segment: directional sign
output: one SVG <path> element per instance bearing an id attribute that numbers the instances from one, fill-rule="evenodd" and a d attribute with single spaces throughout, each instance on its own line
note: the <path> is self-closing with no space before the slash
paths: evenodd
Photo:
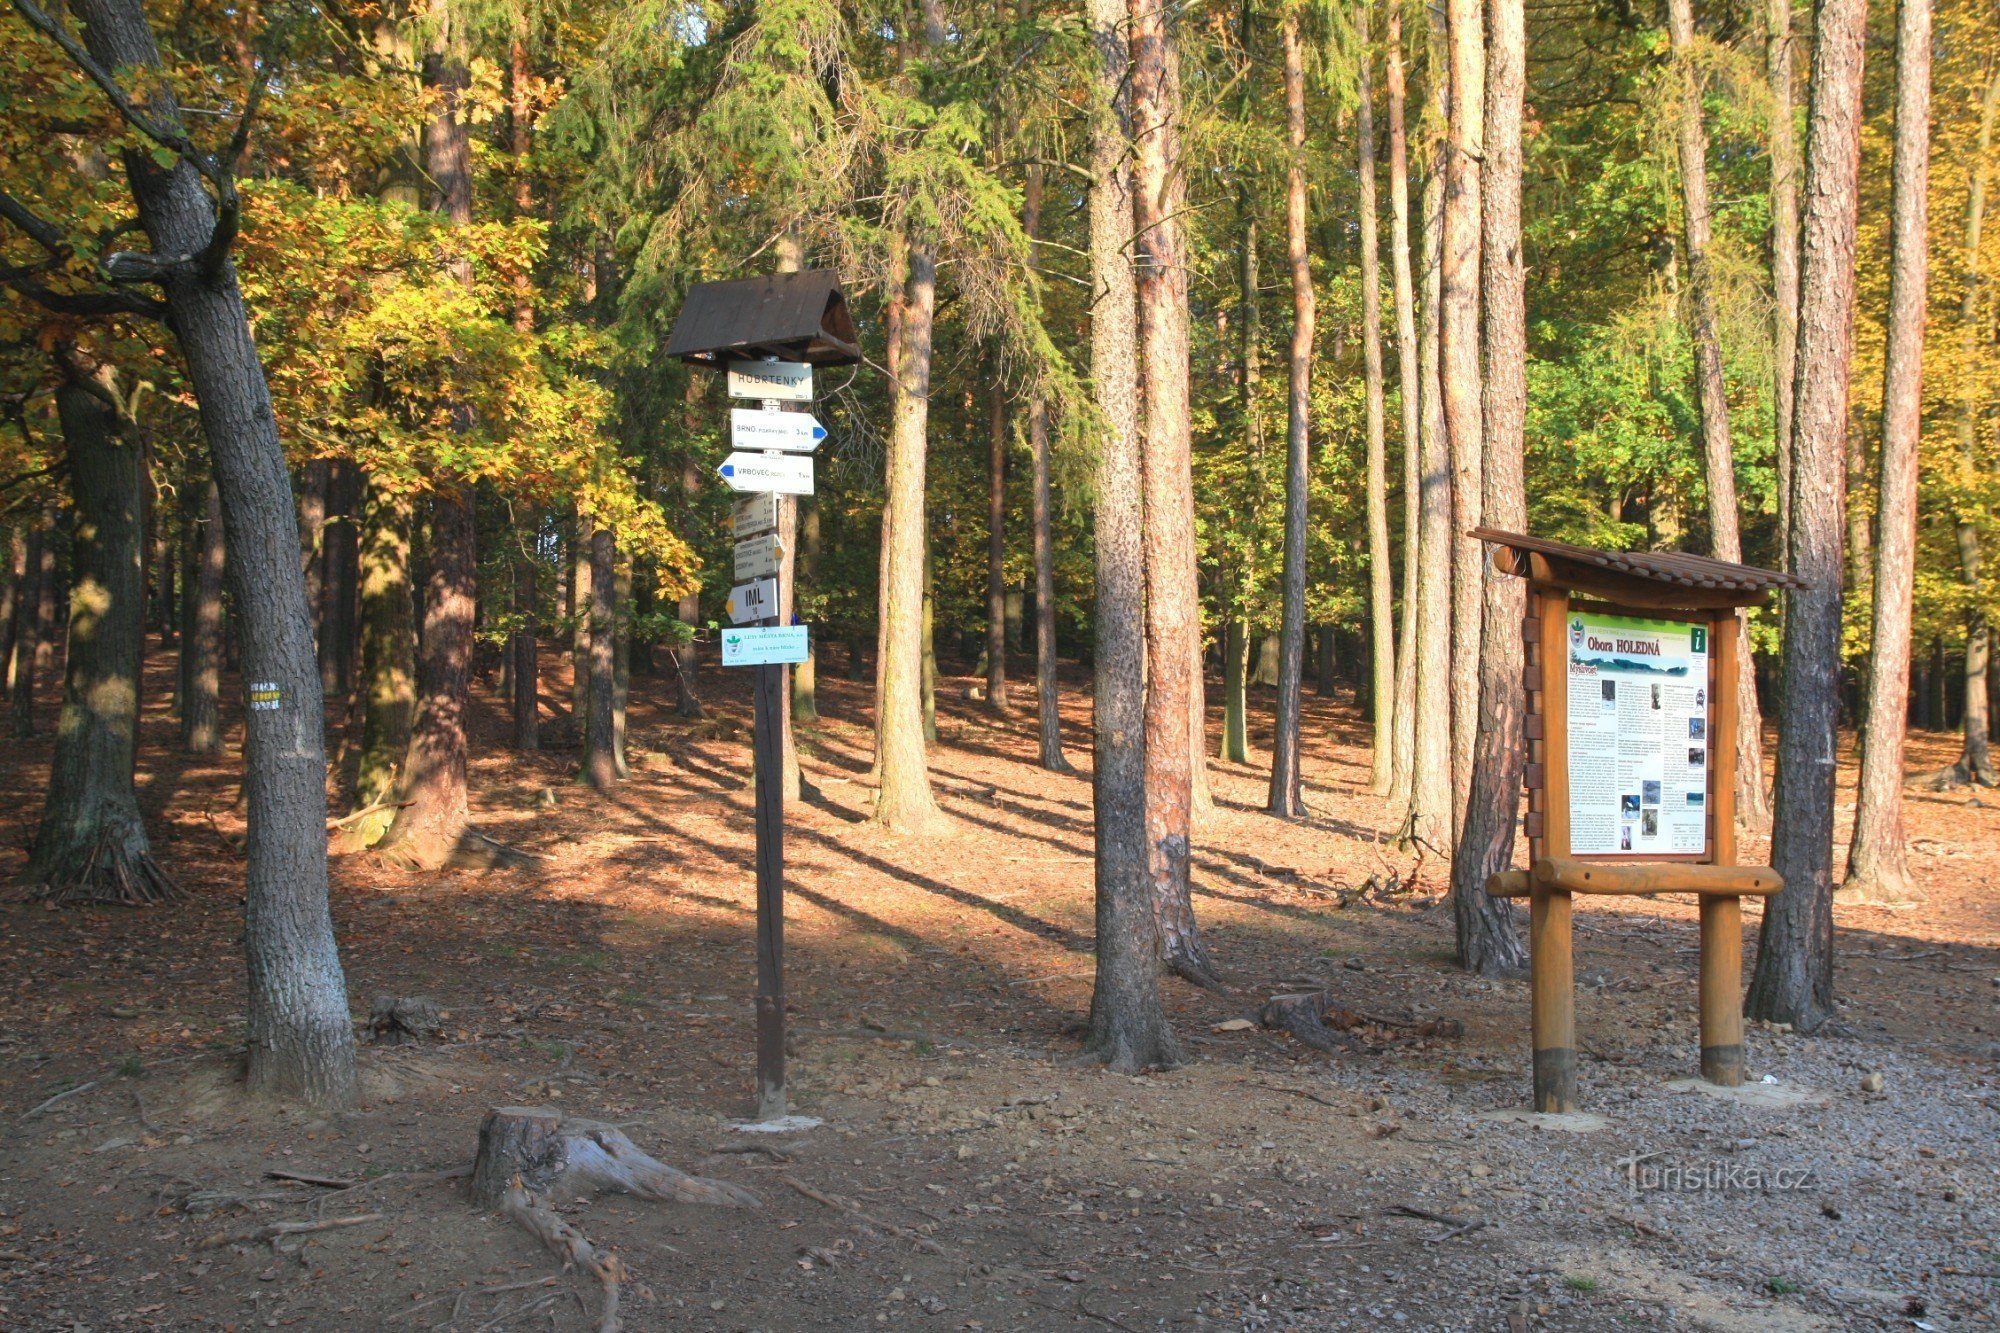
<path id="1" fill-rule="evenodd" d="M 806 661 L 810 653 L 808 627 L 803 625 L 728 629 L 722 632 L 722 662 L 724 666 L 748 666 L 783 663 L 798 663 Z"/>
<path id="2" fill-rule="evenodd" d="M 769 362 L 731 362 L 728 368 L 728 392 L 731 397 L 802 402 L 810 402 L 813 397 L 812 368 L 809 364 L 773 361 Z"/>
<path id="3" fill-rule="evenodd" d="M 748 583 L 734 587 L 726 604 L 726 608 L 733 624 L 742 625 L 753 621 L 777 617 L 778 613 L 778 581 L 774 578 L 759 578 Z"/>
<path id="4" fill-rule="evenodd" d="M 732 532 L 739 539 L 761 533 L 774 531 L 778 525 L 778 496 L 767 492 L 754 492 L 740 497 L 733 502 L 732 519 Z"/>
<path id="5" fill-rule="evenodd" d="M 731 446 L 738 449 L 779 450 L 800 453 L 812 453 L 827 436 L 826 429 L 809 413 L 737 408 L 731 408 Z"/>
<path id="6" fill-rule="evenodd" d="M 731 453 L 717 470 L 730 489 L 741 492 L 757 491 L 809 496 L 814 491 L 812 459 L 806 455 L 779 453 L 748 453 L 739 451 Z"/>
<path id="7" fill-rule="evenodd" d="M 783 555 L 783 546 L 775 533 L 765 533 L 758 536 L 736 540 L 734 547 L 734 577 L 739 580 L 757 579 L 775 575 L 780 571 Z"/>

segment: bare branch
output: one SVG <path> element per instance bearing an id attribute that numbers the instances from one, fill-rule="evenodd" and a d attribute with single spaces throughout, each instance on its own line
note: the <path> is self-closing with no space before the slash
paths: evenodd
<path id="1" fill-rule="evenodd" d="M 66 260 L 72 250 L 66 238 L 58 227 L 36 215 L 4 190 L 0 188 L 0 217 L 12 223 L 44 249 L 53 259 Z"/>

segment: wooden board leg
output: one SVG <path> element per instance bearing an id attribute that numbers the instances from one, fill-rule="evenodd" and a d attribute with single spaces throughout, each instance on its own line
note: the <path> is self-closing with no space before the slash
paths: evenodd
<path id="1" fill-rule="evenodd" d="M 1741 989 L 1742 950 L 1740 898 L 1732 897 L 1703 897 L 1700 907 L 1700 961 L 1699 986 L 1701 1075 L 1712 1084 L 1728 1087 L 1741 1086 L 1743 1076 L 1743 1027 Z"/>
<path id="2" fill-rule="evenodd" d="M 1531 972 L 1531 1019 L 1533 1050 L 1533 1109 L 1545 1113 L 1565 1113 L 1574 1109 L 1576 1098 L 1572 902 L 1570 893 L 1537 888 L 1532 896 L 1530 930 Z"/>

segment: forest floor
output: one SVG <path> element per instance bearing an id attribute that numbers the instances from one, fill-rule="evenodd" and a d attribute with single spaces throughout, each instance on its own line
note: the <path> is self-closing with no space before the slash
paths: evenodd
<path id="1" fill-rule="evenodd" d="M 1593 900 L 1578 905 L 1580 1100 L 1602 1123 L 1585 1133 L 1509 1120 L 1528 1100 L 1527 986 L 1454 971 L 1441 865 L 1414 865 L 1384 841 L 1385 803 L 1368 794 L 1366 733 L 1349 702 L 1308 696 L 1307 821 L 1265 817 L 1258 769 L 1213 764 L 1218 809 L 1197 831 L 1196 904 L 1229 993 L 1165 984 L 1188 1061 L 1173 1071 L 1126 1078 L 1072 1063 L 1091 985 L 1092 877 L 1085 680 L 1064 680 L 1071 777 L 1036 768 L 1031 713 L 999 720 L 945 679 L 933 778 L 951 827 L 923 840 L 883 834 L 869 823 L 870 688 L 822 673 L 822 721 L 800 729 L 806 774 L 823 795 L 788 815 L 792 1102 L 825 1125 L 777 1140 L 735 1132 L 753 1089 L 754 914 L 747 676 L 710 670 L 707 719 L 674 718 L 670 679 L 634 678 L 631 780 L 605 801 L 573 783 L 574 752 L 509 753 L 489 681 L 479 686 L 472 796 L 478 826 L 543 858 L 533 871 L 407 875 L 363 856 L 334 863 L 333 911 L 357 1012 L 378 995 L 433 997 L 447 1013 L 445 1038 L 424 1046 L 364 1047 L 365 1103 L 322 1119 L 247 1101 L 235 1079 L 245 1032 L 236 764 L 176 756 L 162 698 L 170 656 L 154 651 L 139 782 L 160 858 L 193 896 L 164 910 L 50 911 L 9 898 L 0 921 L 0 1327 L 27 1329 L 594 1328 L 596 1284 L 557 1267 L 527 1234 L 467 1202 L 461 1177 L 489 1106 L 547 1104 L 617 1124 L 660 1159 L 754 1189 L 763 1207 L 735 1212 L 603 1196 L 564 1212 L 628 1268 L 627 1328 L 1248 1329 L 1956 1328 L 1992 1323 L 2000 1274 L 1995 1081 L 2000 1017 L 2000 808 L 1966 794 L 1911 794 L 1920 910 L 1838 909 L 1843 1036 L 1806 1038 L 1753 1027 L 1748 1054 L 1760 1090 L 1789 1106 L 1718 1100 L 1669 1084 L 1695 1073 L 1693 900 Z M 1452 1041 L 1367 1029 L 1369 1050 L 1329 1058 L 1241 1020 L 1273 994 L 1322 987 L 1371 1016 L 1462 1021 Z M 0 767 L 0 880 L 18 874 L 46 784 L 47 738 L 6 745 Z M 274 1246 L 228 1238 L 251 1224 L 375 1215 Z M 566 713 L 566 675 L 547 651 L 549 716 Z M 1950 738 L 1919 736 L 1912 767 L 1946 763 Z M 1404 887 L 1339 905 L 1372 876 Z"/>

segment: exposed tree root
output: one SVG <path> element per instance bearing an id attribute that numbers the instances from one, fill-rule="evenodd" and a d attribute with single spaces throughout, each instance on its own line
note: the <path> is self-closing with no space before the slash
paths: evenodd
<path id="1" fill-rule="evenodd" d="M 482 870 L 508 870 L 536 864 L 541 858 L 496 840 L 470 827 L 465 827 L 449 850 L 440 855 L 429 839 L 411 836 L 378 849 L 384 860 L 401 870 L 426 871 L 448 866 L 456 868 Z"/>
<path id="2" fill-rule="evenodd" d="M 1463 1024 L 1454 1019 L 1406 1020 L 1349 1010 L 1335 1005 L 1326 991 L 1272 997 L 1259 1011 L 1258 1020 L 1263 1027 L 1286 1031 L 1313 1048 L 1325 1051 L 1367 1052 L 1369 1046 L 1351 1033 L 1362 1028 L 1380 1029 L 1410 1038 L 1455 1038 L 1463 1035 Z"/>
<path id="3" fill-rule="evenodd" d="M 153 859 L 147 850 L 134 850 L 132 839 L 107 826 L 85 847 L 50 858 L 53 864 L 46 864 L 39 856 L 31 873 L 37 876 L 27 892 L 30 899 L 62 905 L 81 904 L 138 906 L 182 900 L 188 895 Z"/>
<path id="4" fill-rule="evenodd" d="M 501 1213 L 525 1228 L 563 1261 L 565 1268 L 575 1267 L 591 1274 L 600 1282 L 605 1296 L 598 1323 L 599 1333 L 619 1333 L 623 1326 L 619 1311 L 624 1271 L 617 1254 L 596 1249 L 581 1232 L 569 1224 L 520 1183 L 518 1177 L 508 1187 L 501 1200 Z"/>
<path id="5" fill-rule="evenodd" d="M 1967 787 L 2000 787 L 2000 775 L 1989 765 L 1970 765 L 1962 755 L 1955 763 L 1942 769 L 1910 779 L 1906 785 L 1917 789 L 1940 792 L 1957 790 Z"/>

